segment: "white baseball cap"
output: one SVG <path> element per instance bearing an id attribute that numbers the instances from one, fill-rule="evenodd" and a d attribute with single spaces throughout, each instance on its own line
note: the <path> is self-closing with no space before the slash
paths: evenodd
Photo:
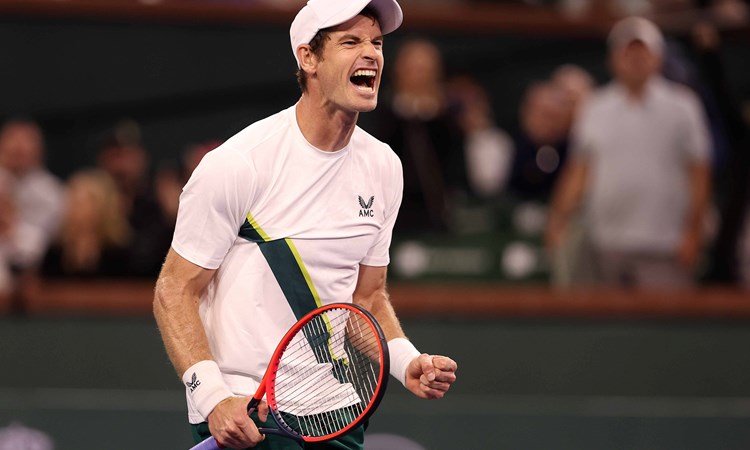
<path id="1" fill-rule="evenodd" d="M 290 28 L 290 36 L 293 53 L 297 60 L 296 50 L 301 45 L 310 43 L 319 30 L 335 26 L 343 23 L 358 15 L 363 9 L 369 5 L 376 11 L 383 35 L 393 32 L 400 26 L 403 20 L 403 13 L 400 6 L 396 0 L 309 0 L 296 16 Z M 299 60 L 297 62 L 299 68 Z"/>
<path id="2" fill-rule="evenodd" d="M 654 23 L 644 18 L 633 16 L 621 20 L 615 24 L 609 34 L 608 41 L 611 48 L 620 48 L 626 46 L 634 41 L 641 41 L 650 51 L 656 55 L 661 56 L 664 51 L 665 42 L 662 33 Z"/>

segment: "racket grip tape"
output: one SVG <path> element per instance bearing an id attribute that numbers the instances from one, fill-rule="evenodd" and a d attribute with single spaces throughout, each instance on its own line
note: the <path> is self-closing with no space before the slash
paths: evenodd
<path id="1" fill-rule="evenodd" d="M 213 437 L 210 437 L 196 445 L 189 450 L 218 450 L 222 449 Z"/>
<path id="2" fill-rule="evenodd" d="M 253 396 L 248 403 L 247 407 L 247 411 L 248 415 L 251 415 L 256 409 L 260 402 L 260 400 L 254 397 Z"/>
<path id="3" fill-rule="evenodd" d="M 190 448 L 190 450 L 218 450 L 222 449 L 213 437 L 209 437 L 195 446 Z M 248 415 L 253 413 L 257 407 L 260 401 L 252 397 L 247 406 Z"/>

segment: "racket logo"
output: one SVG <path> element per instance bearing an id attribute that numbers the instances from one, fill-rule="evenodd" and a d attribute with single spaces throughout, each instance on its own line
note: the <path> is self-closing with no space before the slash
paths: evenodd
<path id="1" fill-rule="evenodd" d="M 201 383 L 197 378 L 197 373 L 193 373 L 191 380 L 191 381 L 185 383 L 188 388 L 189 388 L 191 394 Z"/>
<path id="2" fill-rule="evenodd" d="M 359 212 L 359 217 L 374 217 L 374 213 L 371 208 L 374 202 L 374 196 L 370 197 L 369 201 L 365 202 L 361 196 L 358 196 L 358 200 L 360 205 L 362 209 Z"/>

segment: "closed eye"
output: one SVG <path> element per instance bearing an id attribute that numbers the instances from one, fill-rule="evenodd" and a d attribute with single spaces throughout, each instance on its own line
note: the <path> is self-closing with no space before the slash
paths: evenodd
<path id="1" fill-rule="evenodd" d="M 360 43 L 360 39 L 353 35 L 344 35 L 346 36 L 342 36 L 339 42 L 341 45 L 349 47 L 355 46 Z"/>

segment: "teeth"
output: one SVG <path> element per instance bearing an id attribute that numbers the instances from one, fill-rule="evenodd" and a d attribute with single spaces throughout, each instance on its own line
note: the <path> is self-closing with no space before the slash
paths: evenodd
<path id="1" fill-rule="evenodd" d="M 360 76 L 375 77 L 377 72 L 373 70 L 369 70 L 361 69 L 356 71 L 353 75 L 354 76 Z"/>

